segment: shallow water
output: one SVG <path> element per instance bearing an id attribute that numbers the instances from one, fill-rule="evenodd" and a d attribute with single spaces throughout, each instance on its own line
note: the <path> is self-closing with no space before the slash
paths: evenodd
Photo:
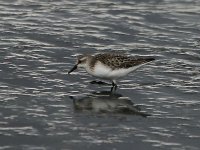
<path id="1" fill-rule="evenodd" d="M 0 149 L 24 149 L 28 150 L 61 149 L 103 149 L 107 150 L 114 149 L 136 149 L 161 150 L 198 150 L 200 146 L 200 119 L 199 115 L 200 107 L 200 45 L 199 41 L 200 29 L 200 5 L 199 0 L 132 0 L 99 0 L 93 1 L 87 0 L 83 1 L 77 0 L 73 1 L 61 0 L 1 0 L 0 5 L 0 122 Z M 111 51 L 122 52 L 131 55 L 137 55 L 154 56 L 156 60 L 119 81 L 118 97 L 108 92 L 101 92 L 111 90 L 109 85 L 95 85 L 88 83 L 95 79 L 82 70 L 75 72 L 71 75 L 67 75 L 67 71 L 72 67 L 76 60 L 75 55 L 85 53 L 107 52 Z M 124 107 L 126 106 L 137 113 L 129 113 L 122 111 L 107 111 L 109 107 L 118 108 L 118 102 Z M 77 110 L 74 100 L 87 106 Z M 138 111 L 152 116 L 144 117 L 138 115 Z M 101 101 L 102 97 L 98 94 L 106 94 L 106 101 Z"/>

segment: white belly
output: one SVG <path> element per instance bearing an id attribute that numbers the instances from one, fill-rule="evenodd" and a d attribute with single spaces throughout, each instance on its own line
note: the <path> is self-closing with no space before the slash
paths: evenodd
<path id="1" fill-rule="evenodd" d="M 90 74 L 96 77 L 105 79 L 110 80 L 112 80 L 125 76 L 136 69 L 140 67 L 140 65 L 138 66 L 133 67 L 125 69 L 126 68 L 124 68 L 113 70 L 110 68 L 106 66 L 105 66 L 101 63 L 97 63 L 94 69 L 93 70 L 93 71 L 88 68 L 86 68 L 86 71 Z"/>

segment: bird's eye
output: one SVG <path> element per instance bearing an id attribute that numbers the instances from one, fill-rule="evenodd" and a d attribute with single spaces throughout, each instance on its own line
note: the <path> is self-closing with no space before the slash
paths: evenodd
<path id="1" fill-rule="evenodd" d="M 80 61 L 79 59 L 78 63 L 82 63 L 81 59 Z"/>

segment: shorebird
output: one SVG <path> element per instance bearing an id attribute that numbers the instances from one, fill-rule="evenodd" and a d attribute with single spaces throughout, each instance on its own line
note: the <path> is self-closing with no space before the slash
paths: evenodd
<path id="1" fill-rule="evenodd" d="M 78 56 L 78 59 L 76 64 L 75 65 L 68 73 L 69 74 L 78 68 L 84 68 L 90 75 L 103 79 L 112 81 L 112 85 L 111 92 L 114 88 L 115 91 L 117 88 L 116 80 L 119 78 L 123 77 L 132 72 L 143 65 L 156 59 L 148 57 L 141 57 L 127 56 L 122 54 L 110 53 L 99 53 L 101 54 L 91 55 L 84 55 Z"/>

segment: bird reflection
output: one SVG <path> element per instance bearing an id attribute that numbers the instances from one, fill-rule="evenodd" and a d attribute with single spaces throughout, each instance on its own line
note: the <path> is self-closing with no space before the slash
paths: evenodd
<path id="1" fill-rule="evenodd" d="M 120 94 L 118 93 L 114 93 L 107 91 L 102 91 L 100 92 L 95 92 L 88 94 L 88 95 L 81 98 L 76 98 L 71 96 L 69 97 L 73 100 L 74 108 L 77 111 L 88 111 L 96 113 L 105 113 L 122 114 L 126 114 L 139 115 L 145 117 L 150 116 L 150 115 L 140 111 L 142 110 L 137 106 L 135 106 L 133 102 L 128 97 L 124 97 Z"/>

